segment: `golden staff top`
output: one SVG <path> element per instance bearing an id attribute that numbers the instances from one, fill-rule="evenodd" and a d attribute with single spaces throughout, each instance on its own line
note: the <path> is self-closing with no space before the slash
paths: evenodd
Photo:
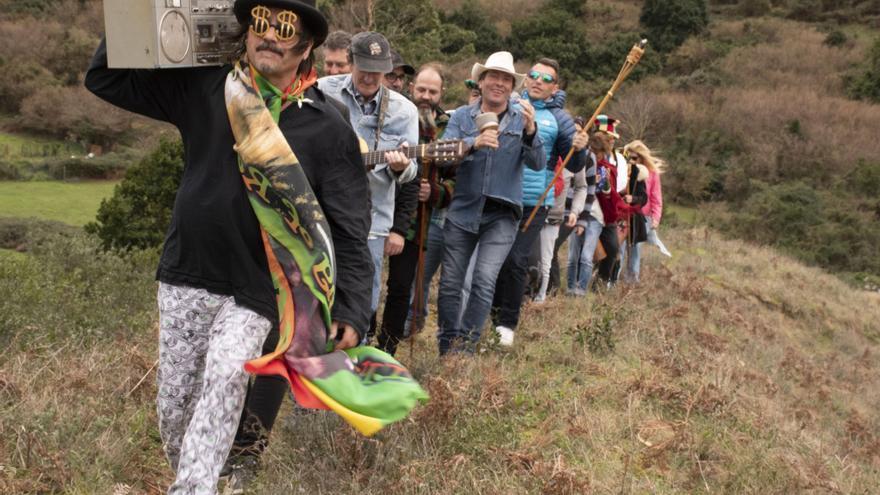
<path id="1" fill-rule="evenodd" d="M 594 123 L 595 119 L 601 114 L 607 104 L 624 81 L 639 62 L 643 54 L 648 41 L 643 39 L 633 46 L 629 52 L 624 63 L 613 84 L 584 127 L 580 132 L 587 133 Z M 574 151 L 574 147 L 571 147 L 562 164 L 556 171 L 553 178 L 538 200 L 536 206 L 523 226 L 521 230 L 525 232 L 533 220 L 540 206 L 542 205 L 547 195 L 573 155 Z"/>

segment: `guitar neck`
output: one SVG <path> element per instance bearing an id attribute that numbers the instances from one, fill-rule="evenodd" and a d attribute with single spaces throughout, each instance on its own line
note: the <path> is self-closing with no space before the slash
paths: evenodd
<path id="1" fill-rule="evenodd" d="M 371 168 L 379 164 L 385 163 L 385 153 L 389 151 L 401 151 L 406 157 L 411 159 L 423 157 L 426 145 L 422 144 L 423 145 L 412 146 L 408 146 L 405 150 L 401 149 L 393 150 L 379 150 L 367 152 L 362 154 L 363 162 L 366 167 Z"/>

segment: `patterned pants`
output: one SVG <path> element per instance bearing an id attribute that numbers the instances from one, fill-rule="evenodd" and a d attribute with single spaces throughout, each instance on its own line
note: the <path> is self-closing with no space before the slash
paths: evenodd
<path id="1" fill-rule="evenodd" d="M 160 283 L 158 294 L 160 317 L 159 367 L 157 376 L 158 390 L 157 404 L 160 435 L 165 452 L 177 477 L 167 493 L 189 495 L 214 494 L 221 469 L 233 442 L 245 399 L 248 376 L 242 367 L 246 361 L 258 357 L 271 324 L 266 318 L 236 304 L 231 296 L 220 296 L 201 289 Z"/>

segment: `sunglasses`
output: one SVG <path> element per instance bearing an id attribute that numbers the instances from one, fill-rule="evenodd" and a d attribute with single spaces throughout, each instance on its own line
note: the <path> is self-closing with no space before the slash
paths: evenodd
<path id="1" fill-rule="evenodd" d="M 528 75 L 529 78 L 533 80 L 540 80 L 545 83 L 549 84 L 555 82 L 555 77 L 549 74 L 543 73 L 536 71 L 531 71 Z"/>
<path id="2" fill-rule="evenodd" d="M 293 12 L 288 10 L 284 10 L 278 13 L 276 17 L 277 22 L 273 24 L 270 23 L 271 12 L 266 6 L 255 6 L 251 11 L 251 17 L 249 26 L 249 30 L 254 34 L 262 38 L 267 34 L 270 27 L 274 28 L 277 39 L 282 42 L 290 41 L 296 36 L 297 32 L 295 24 L 299 17 Z"/>
<path id="3" fill-rule="evenodd" d="M 468 79 L 464 81 L 466 87 L 471 90 L 479 89 L 479 86 L 477 82 L 471 79 Z"/>

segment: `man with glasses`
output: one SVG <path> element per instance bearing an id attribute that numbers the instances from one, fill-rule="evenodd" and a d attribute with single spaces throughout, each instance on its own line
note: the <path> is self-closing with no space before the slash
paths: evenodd
<path id="1" fill-rule="evenodd" d="M 522 96 L 535 108 L 535 119 L 547 161 L 546 169 L 534 170 L 524 167 L 522 171 L 522 192 L 523 214 L 516 237 L 498 276 L 492 306 L 493 321 L 501 345 L 508 346 L 512 345 L 516 326 L 518 322 L 527 280 L 528 259 L 544 226 L 549 208 L 554 204 L 554 188 L 550 188 L 544 200 L 538 205 L 540 197 L 550 184 L 553 179 L 557 162 L 573 148 L 575 153 L 567 165 L 569 171 L 576 173 L 583 169 L 588 160 L 585 150 L 588 138 L 584 133 L 577 133 L 572 118 L 564 108 L 566 93 L 559 89 L 559 63 L 553 59 L 541 58 L 528 72 Z M 526 230 L 522 230 L 525 222 L 536 209 L 536 214 Z M 566 220 L 573 226 L 576 221 L 576 215 Z"/>
<path id="2" fill-rule="evenodd" d="M 181 133 L 185 151 L 185 165 L 157 273 L 160 317 L 158 370 L 157 374 L 159 431 L 163 447 L 176 476 L 168 494 L 216 493 L 217 481 L 239 423 L 248 380 L 243 364 L 259 356 L 265 342 L 277 337 L 278 307 L 259 221 L 249 200 L 223 95 L 231 66 L 165 70 L 108 69 L 106 43 L 102 41 L 86 74 L 85 85 L 90 91 L 121 108 L 174 124 Z M 329 26 L 313 0 L 237 0 L 233 10 L 242 28 L 240 43 L 241 67 L 250 77 L 287 142 L 295 152 L 331 230 L 336 262 L 336 292 L 331 317 L 339 348 L 355 346 L 367 328 L 371 264 L 366 242 L 369 225 L 369 190 L 355 133 L 315 84 L 313 50 L 325 40 Z"/>
<path id="3" fill-rule="evenodd" d="M 392 59 L 392 71 L 386 73 L 383 82 L 386 87 L 402 94 L 406 94 L 406 85 L 408 78 L 415 74 L 415 70 L 411 65 L 407 64 L 401 55 L 395 50 L 391 49 Z"/>

